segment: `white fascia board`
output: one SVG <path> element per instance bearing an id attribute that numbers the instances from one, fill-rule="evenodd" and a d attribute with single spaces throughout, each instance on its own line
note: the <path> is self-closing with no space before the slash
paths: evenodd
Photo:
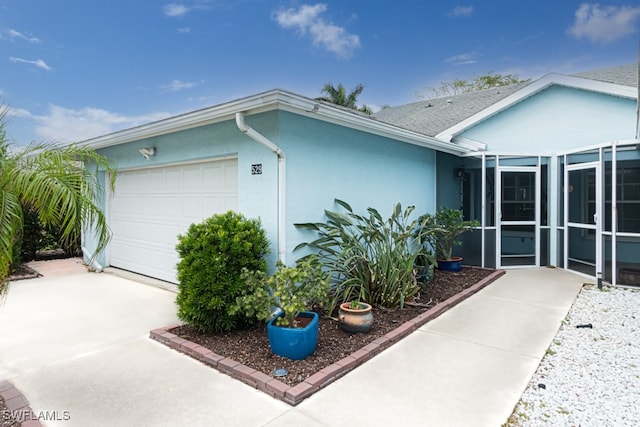
<path id="1" fill-rule="evenodd" d="M 613 140 L 601 143 L 574 149 L 562 151 L 557 153 L 558 156 L 568 155 L 575 154 L 579 154 L 587 152 L 593 152 L 598 150 L 601 148 L 608 148 L 612 146 L 615 141 L 616 147 L 632 146 L 640 144 L 640 139 L 626 139 L 624 140 Z"/>
<path id="2" fill-rule="evenodd" d="M 466 154 L 462 155 L 462 157 L 480 157 L 483 155 L 487 157 L 498 156 L 502 159 L 503 158 L 521 158 L 528 157 L 532 158 L 543 157 L 552 157 L 554 154 L 550 152 L 534 152 L 536 153 L 525 151 L 485 151 L 483 152 L 470 152 Z"/>
<path id="3" fill-rule="evenodd" d="M 313 106 L 306 105 L 303 109 L 301 105 L 280 105 L 280 109 L 303 115 L 346 127 L 401 141 L 403 142 L 457 155 L 466 153 L 468 149 L 450 142 L 443 141 L 412 131 L 376 120 L 376 119 L 343 109 L 334 107 L 327 103 L 323 102 L 314 101 Z"/>
<path id="4" fill-rule="evenodd" d="M 367 116 L 338 107 L 328 103 L 300 96 L 280 89 L 277 89 L 227 103 L 171 117 L 154 122 L 83 141 L 80 144 L 98 149 L 125 143 L 228 120 L 233 120 L 236 112 L 243 112 L 249 115 L 277 109 L 302 115 L 408 143 L 454 154 L 466 153 L 467 149 L 450 142 L 440 141 L 431 137 L 381 122 Z"/>
<path id="5" fill-rule="evenodd" d="M 101 136 L 83 141 L 79 144 L 96 149 L 107 147 L 179 131 L 222 121 L 234 119 L 236 112 L 251 110 L 255 112 L 267 111 L 276 108 L 277 95 L 279 91 L 275 90 L 230 102 L 170 117 L 128 129 Z"/>
<path id="6" fill-rule="evenodd" d="M 457 135 L 480 122 L 504 110 L 553 85 L 557 85 L 631 99 L 637 99 L 638 95 L 638 90 L 634 87 L 620 85 L 572 76 L 551 73 L 528 85 L 490 106 L 435 136 L 435 138 L 445 141 L 450 141 Z"/>
<path id="7" fill-rule="evenodd" d="M 466 148 L 470 151 L 486 151 L 487 147 L 487 144 L 465 137 L 456 137 L 451 141 L 458 145 Z"/>

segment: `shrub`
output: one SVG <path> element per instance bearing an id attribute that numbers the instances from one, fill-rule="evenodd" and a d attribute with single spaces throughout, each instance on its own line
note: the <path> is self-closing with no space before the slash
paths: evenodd
<path id="1" fill-rule="evenodd" d="M 259 220 L 253 219 L 245 219 L 243 215 L 229 211 L 224 214 L 217 214 L 198 224 L 192 224 L 185 235 L 178 236 L 179 242 L 176 248 L 181 259 L 177 267 L 178 272 L 179 290 L 176 301 L 178 308 L 178 317 L 187 323 L 205 331 L 219 331 L 230 330 L 256 321 L 239 313 L 231 313 L 230 310 L 241 293 L 244 284 L 240 275 L 244 268 L 256 271 L 266 271 L 267 265 L 264 257 L 268 252 L 268 240 Z"/>
<path id="2" fill-rule="evenodd" d="M 425 238 L 426 243 L 435 249 L 437 258 L 444 260 L 451 260 L 454 246 L 458 246 L 462 244 L 458 237 L 466 231 L 472 231 L 474 227 L 478 227 L 481 223 L 476 220 L 464 221 L 462 211 L 445 207 L 441 207 L 435 214 L 425 214 L 419 217 L 420 227 L 416 232 L 421 232 Z"/>
<path id="3" fill-rule="evenodd" d="M 331 272 L 334 283 L 335 296 L 330 309 L 343 302 L 355 300 L 386 307 L 403 307 L 405 302 L 413 297 L 418 290 L 414 265 L 417 257 L 426 254 L 420 234 L 413 237 L 414 230 L 418 228 L 417 220 L 412 221 L 408 220 L 415 207 L 409 206 L 403 211 L 400 204 L 396 204 L 392 214 L 386 221 L 375 208 L 368 208 L 368 216 L 357 215 L 346 202 L 336 199 L 336 203 L 347 211 L 343 213 L 324 210 L 329 220 L 325 223 L 316 223 L 296 224 L 297 227 L 316 231 L 320 235 L 315 241 L 299 244 L 296 248 L 308 247 L 316 250 L 320 262 Z"/>
<path id="4" fill-rule="evenodd" d="M 275 306 L 282 311 L 282 316 L 278 317 L 276 325 L 288 327 L 297 327 L 296 318 L 300 312 L 314 306 L 322 307 L 328 302 L 330 287 L 328 274 L 322 270 L 321 265 L 312 257 L 299 261 L 295 267 L 288 267 L 278 262 L 277 271 L 268 278 L 263 271 L 250 271 L 245 269 L 242 276 L 246 284 L 242 296 L 237 298 L 237 305 L 234 311 L 242 311 L 248 316 L 264 321 L 268 321 L 272 318 Z"/>

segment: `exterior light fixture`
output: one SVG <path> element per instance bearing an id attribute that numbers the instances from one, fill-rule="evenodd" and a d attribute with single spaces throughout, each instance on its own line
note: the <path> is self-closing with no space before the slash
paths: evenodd
<path id="1" fill-rule="evenodd" d="M 156 151 L 155 147 L 145 147 L 138 150 L 141 155 L 147 160 L 155 155 Z"/>

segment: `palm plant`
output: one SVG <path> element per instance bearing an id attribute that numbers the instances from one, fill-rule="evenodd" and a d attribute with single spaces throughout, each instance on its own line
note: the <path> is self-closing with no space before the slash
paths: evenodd
<path id="1" fill-rule="evenodd" d="M 6 139 L 5 126 L 7 108 L 0 108 L 0 296 L 5 294 L 8 288 L 7 280 L 14 267 L 14 252 L 19 244 L 23 228 L 23 207 L 33 210 L 42 224 L 46 226 L 54 227 L 60 231 L 61 244 L 65 245 L 78 238 L 83 225 L 91 226 L 95 232 L 97 240 L 96 254 L 103 250 L 110 240 L 110 234 L 104 214 L 96 204 L 101 187 L 97 171 L 106 171 L 110 177 L 110 187 L 114 187 L 116 167 L 113 162 L 89 148 L 72 144 L 66 145 L 51 143 L 33 143 L 24 148 L 12 148 Z"/>
<path id="2" fill-rule="evenodd" d="M 328 102 L 348 108 L 353 109 L 368 114 L 373 114 L 372 110 L 367 105 L 357 106 L 357 99 L 364 89 L 363 84 L 358 84 L 352 91 L 347 94 L 346 88 L 341 84 L 334 86 L 329 82 L 322 87 L 321 93 L 325 95 L 315 99 Z"/>

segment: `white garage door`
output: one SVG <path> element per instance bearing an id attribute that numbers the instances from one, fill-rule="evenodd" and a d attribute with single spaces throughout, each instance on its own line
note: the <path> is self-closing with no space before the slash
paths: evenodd
<path id="1" fill-rule="evenodd" d="M 109 252 L 109 265 L 168 281 L 176 283 L 176 265 L 179 260 L 175 247 L 177 243 L 177 235 L 185 233 L 190 224 L 200 222 L 211 215 L 237 209 L 237 159 L 226 159 L 221 161 L 118 172 L 115 191 L 111 198 L 109 208 L 109 223 L 113 235 Z"/>

